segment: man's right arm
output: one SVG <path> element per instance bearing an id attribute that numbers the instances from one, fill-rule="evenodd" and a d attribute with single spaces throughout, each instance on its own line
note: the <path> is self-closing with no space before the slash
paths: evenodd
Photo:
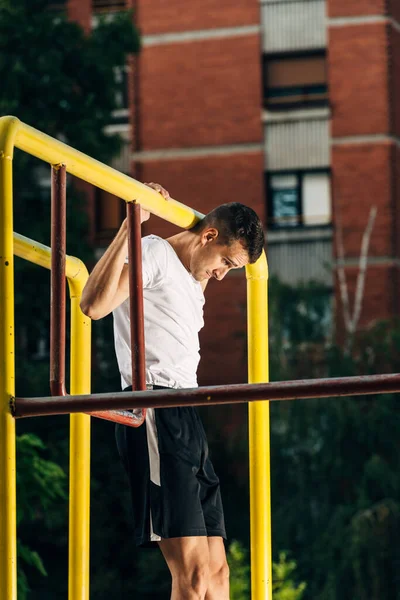
<path id="1" fill-rule="evenodd" d="M 90 275 L 84 288 L 80 305 L 82 312 L 94 320 L 100 319 L 107 315 L 124 301 L 129 296 L 129 288 L 128 265 L 124 262 L 128 253 L 127 232 L 127 224 L 125 219 L 112 243 L 98 262 Z"/>
<path id="2" fill-rule="evenodd" d="M 112 243 L 96 265 L 89 277 L 83 291 L 80 306 L 83 313 L 94 320 L 100 319 L 107 315 L 128 298 L 129 294 L 129 268 L 125 262 L 128 252 L 128 240 L 127 223 L 125 219 Z M 165 200 L 169 200 L 169 193 L 159 184 L 153 182 L 144 184 L 160 193 Z M 141 224 L 150 218 L 150 213 L 141 207 Z"/>

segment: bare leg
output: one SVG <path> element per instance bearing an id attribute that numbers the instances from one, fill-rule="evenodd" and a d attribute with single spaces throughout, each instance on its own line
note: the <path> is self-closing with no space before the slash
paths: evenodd
<path id="1" fill-rule="evenodd" d="M 209 556 L 209 549 L 207 537 L 184 537 L 178 538 L 163 539 L 158 543 L 172 575 L 172 587 L 171 600 L 203 600 L 205 599 L 210 579 Z"/>
<path id="2" fill-rule="evenodd" d="M 210 575 L 209 584 L 205 598 L 205 600 L 229 600 L 229 568 L 227 563 L 225 549 L 222 537 L 209 537 L 208 540 L 210 563 L 209 561 L 210 571 Z"/>

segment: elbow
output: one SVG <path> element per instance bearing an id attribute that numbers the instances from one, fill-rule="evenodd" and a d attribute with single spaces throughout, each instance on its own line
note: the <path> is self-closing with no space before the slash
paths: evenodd
<path id="1" fill-rule="evenodd" d="M 83 299 L 82 299 L 80 303 L 80 308 L 83 314 L 90 318 L 92 320 L 97 320 L 101 319 L 103 315 L 101 313 L 96 307 L 96 306 Z"/>

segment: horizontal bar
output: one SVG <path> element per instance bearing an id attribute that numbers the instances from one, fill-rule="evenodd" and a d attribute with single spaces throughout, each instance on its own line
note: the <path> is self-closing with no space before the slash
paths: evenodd
<path id="1" fill-rule="evenodd" d="M 171 198 L 167 201 L 156 191 L 136 180 L 110 167 L 24 123 L 14 116 L 2 116 L 0 120 L 0 152 L 3 151 L 6 158 L 13 159 L 14 146 L 53 165 L 65 164 L 67 172 L 86 181 L 127 201 L 139 200 L 143 208 L 155 215 L 183 228 L 190 228 L 205 215 Z M 246 265 L 246 276 L 248 280 L 268 278 L 268 268 L 264 251 L 257 262 L 253 264 Z M 39 257 L 34 256 L 35 251 L 31 249 L 30 258 L 23 256 L 32 262 L 48 267 L 39 262 Z M 67 257 L 67 278 L 70 264 L 72 257 Z"/>
<path id="2" fill-rule="evenodd" d="M 165 219 L 174 224 L 184 228 L 191 228 L 203 215 L 199 212 L 171 198 L 167 201 L 157 192 L 138 181 L 100 162 L 62 142 L 20 121 L 14 116 L 2 117 L 3 121 L 9 120 L 9 126 L 13 128 L 14 146 L 42 160 L 54 165 L 62 163 L 66 165 L 67 172 L 119 197 L 127 202 L 139 200 L 144 208 L 153 214 Z"/>
<path id="3" fill-rule="evenodd" d="M 41 243 L 14 232 L 13 234 L 14 246 L 14 254 L 19 257 L 44 268 L 51 270 L 51 248 Z M 66 275 L 69 281 L 76 280 L 79 282 L 79 288 L 82 290 L 88 277 L 88 272 L 84 263 L 78 258 L 66 255 Z"/>
<path id="4" fill-rule="evenodd" d="M 266 400 L 272 401 L 374 394 L 400 392 L 400 374 L 385 374 L 379 375 L 324 379 L 287 381 L 274 383 L 252 384 L 235 384 L 223 386 L 214 386 L 185 389 L 157 390 L 86 395 L 64 397 L 14 398 L 11 407 L 12 414 L 17 418 L 33 416 L 64 414 L 97 410 L 174 407 L 186 405 L 194 406 L 239 403 Z"/>

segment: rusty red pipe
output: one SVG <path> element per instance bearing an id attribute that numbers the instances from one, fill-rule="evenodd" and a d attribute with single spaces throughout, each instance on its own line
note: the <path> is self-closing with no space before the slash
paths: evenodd
<path id="1" fill-rule="evenodd" d="M 66 304 L 66 279 L 65 275 L 66 249 L 66 169 L 65 165 L 52 165 L 51 170 L 51 289 L 50 312 L 50 391 L 53 396 L 65 396 L 67 392 L 65 388 L 65 356 L 66 334 L 66 318 L 65 314 Z"/>
<path id="2" fill-rule="evenodd" d="M 128 203 L 127 208 L 129 273 L 130 305 L 131 348 L 132 354 L 132 386 L 133 390 L 146 390 L 145 358 L 144 323 L 144 310 L 143 291 L 142 268 L 141 224 L 141 211 L 139 203 Z"/>
<path id="3" fill-rule="evenodd" d="M 132 389 L 137 390 L 146 390 L 144 328 L 144 313 L 142 267 L 141 224 L 141 211 L 139 203 L 127 203 L 128 256 L 129 280 L 130 315 L 131 347 L 132 373 Z M 98 411 L 89 413 L 93 416 L 133 427 L 137 427 L 143 424 L 146 414 L 146 409 L 142 409 L 135 413 L 122 410 L 112 411 Z"/>
<path id="4" fill-rule="evenodd" d="M 66 397 L 67 393 L 65 385 L 65 359 L 66 337 L 66 169 L 65 165 L 52 165 L 51 170 L 51 289 L 50 316 L 50 392 L 52 396 Z M 139 426 L 143 421 L 143 414 L 141 419 L 127 411 L 105 411 L 91 412 L 92 416 L 132 426 Z M 139 212 L 139 245 L 141 236 L 140 225 L 140 209 Z M 137 235 L 135 233 L 134 242 Z"/>
<path id="5" fill-rule="evenodd" d="M 391 374 L 327 379 L 301 380 L 256 384 L 239 384 L 183 389 L 160 390 L 75 396 L 52 398 L 13 398 L 11 409 L 15 418 L 79 412 L 86 412 L 94 409 L 104 411 L 112 409 L 117 410 L 122 409 L 172 407 L 188 405 L 194 406 L 239 403 L 262 400 L 272 401 L 349 396 L 400 392 L 400 374 Z"/>
<path id="6" fill-rule="evenodd" d="M 132 382 L 132 390 L 146 390 L 146 373 L 144 325 L 144 308 L 143 289 L 142 266 L 141 223 L 141 208 L 139 203 L 127 203 L 128 255 L 129 277 L 130 326 L 131 338 Z M 144 422 L 146 413 L 145 408 L 142 411 L 142 418 Z"/>

